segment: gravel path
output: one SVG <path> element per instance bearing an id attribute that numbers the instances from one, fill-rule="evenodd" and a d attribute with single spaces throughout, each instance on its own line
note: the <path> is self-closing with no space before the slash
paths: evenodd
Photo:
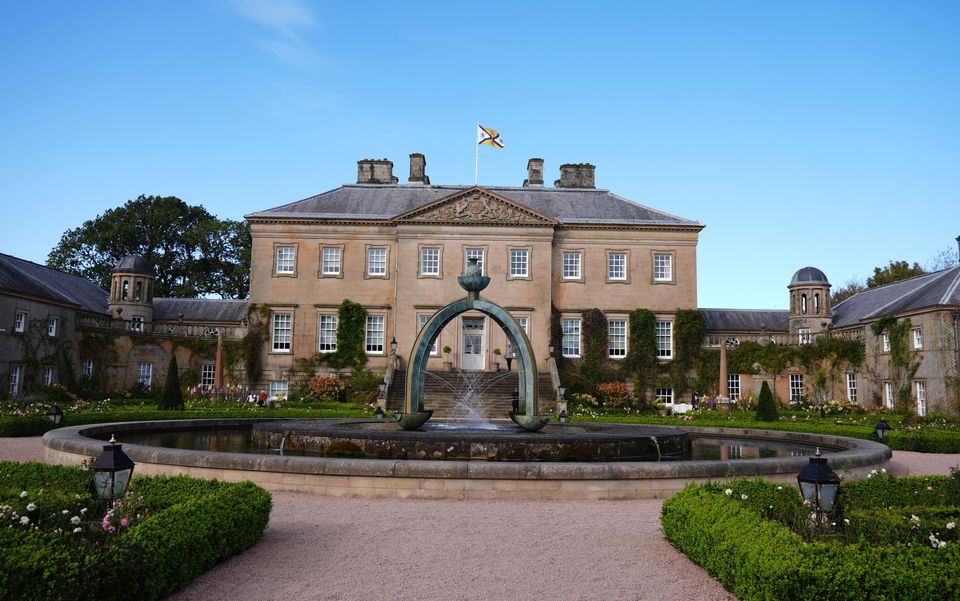
<path id="1" fill-rule="evenodd" d="M 504 600 L 508 599 L 597 600 L 695 599 L 707 601 L 736 599 L 662 539 L 659 524 L 661 501 L 521 502 L 336 499 L 295 493 L 275 493 L 270 525 L 258 545 L 197 578 L 189 587 L 170 597 L 168 601 L 375 600 Z M 890 471 L 897 474 L 948 474 L 950 467 L 960 464 L 960 455 L 925 454 L 895 451 Z M 40 460 L 40 438 L 0 438 L 0 459 Z"/>

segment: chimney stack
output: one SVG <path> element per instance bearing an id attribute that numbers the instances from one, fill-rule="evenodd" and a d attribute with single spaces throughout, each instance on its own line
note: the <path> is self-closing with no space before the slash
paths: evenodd
<path id="1" fill-rule="evenodd" d="M 412 153 L 410 156 L 410 172 L 408 182 L 413 183 L 429 185 L 430 181 L 428 176 L 425 173 L 426 162 L 423 153 Z"/>
<path id="2" fill-rule="evenodd" d="M 588 163 L 582 163 L 578 164 L 564 164 L 560 166 L 561 178 L 554 183 L 555 187 L 564 188 L 595 188 L 595 166 Z"/>
<path id="3" fill-rule="evenodd" d="M 358 167 L 357 184 L 395 184 L 399 181 L 393 174 L 393 162 L 386 159 L 363 159 L 358 161 Z"/>
<path id="4" fill-rule="evenodd" d="M 544 160 L 541 158 L 530 158 L 527 166 L 528 174 L 528 178 L 524 180 L 523 187 L 539 186 L 543 186 L 544 182 L 543 175 L 543 170 Z"/>

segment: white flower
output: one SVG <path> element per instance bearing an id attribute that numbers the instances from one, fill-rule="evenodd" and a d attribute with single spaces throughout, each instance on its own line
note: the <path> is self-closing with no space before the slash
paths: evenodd
<path id="1" fill-rule="evenodd" d="M 82 508 L 80 511 L 81 514 L 85 514 L 88 510 L 88 508 Z"/>
<path id="2" fill-rule="evenodd" d="M 30 518 L 26 516 L 22 516 L 21 518 L 20 516 L 20 524 L 22 525 L 26 525 L 30 523 Z"/>
<path id="3" fill-rule="evenodd" d="M 777 486 L 777 490 L 779 491 L 783 489 L 783 486 Z"/>
<path id="4" fill-rule="evenodd" d="M 28 495 L 27 491 L 22 491 L 19 496 L 21 497 L 19 498 L 26 498 Z"/>
<path id="5" fill-rule="evenodd" d="M 910 521 L 914 523 L 918 523 L 920 522 L 920 518 L 918 516 L 911 514 L 911 516 Z"/>
<path id="6" fill-rule="evenodd" d="M 748 495 L 746 494 L 741 494 L 741 498 L 742 500 L 746 500 L 748 499 Z"/>
<path id="7" fill-rule="evenodd" d="M 876 469 L 874 469 L 870 471 L 871 476 L 872 475 L 877 475 L 877 473 L 878 473 Z"/>
<path id="8" fill-rule="evenodd" d="M 75 526 L 80 524 L 81 520 L 79 516 L 73 516 L 70 521 L 71 521 L 71 524 L 75 525 Z"/>
<path id="9" fill-rule="evenodd" d="M 64 515 L 65 515 L 69 514 L 69 510 L 65 509 L 60 512 Z"/>
<path id="10" fill-rule="evenodd" d="M 849 525 L 850 524 L 850 520 L 845 518 L 843 521 L 844 521 L 845 525 Z"/>
<path id="11" fill-rule="evenodd" d="M 728 496 L 732 495 L 733 492 L 732 489 L 728 488 L 723 492 Z"/>
<path id="12" fill-rule="evenodd" d="M 950 522 L 946 524 L 946 528 L 949 530 L 951 530 L 955 528 L 956 527 L 956 523 L 954 522 Z"/>
<path id="13" fill-rule="evenodd" d="M 940 541 L 938 545 L 938 548 L 942 549 L 946 548 L 947 544 L 947 542 L 945 541 Z"/>
<path id="14" fill-rule="evenodd" d="M 887 472 L 888 471 L 884 468 L 881 468 L 881 473 L 886 474 Z"/>
<path id="15" fill-rule="evenodd" d="M 34 503 L 30 503 L 26 506 L 26 510 L 29 512 L 32 512 L 36 510 L 36 506 Z"/>
<path id="16" fill-rule="evenodd" d="M 78 527 L 74 529 L 73 532 L 75 534 L 82 532 L 82 528 Z"/>
<path id="17" fill-rule="evenodd" d="M 874 474 L 870 473 L 866 476 L 868 479 L 873 477 L 873 475 Z"/>

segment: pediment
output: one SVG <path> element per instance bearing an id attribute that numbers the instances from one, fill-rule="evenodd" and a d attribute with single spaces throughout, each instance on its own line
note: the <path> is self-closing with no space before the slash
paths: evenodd
<path id="1" fill-rule="evenodd" d="M 557 221 L 497 194 L 479 187 L 474 187 L 453 194 L 407 212 L 396 217 L 394 221 L 401 223 L 425 223 L 546 226 L 555 225 Z"/>

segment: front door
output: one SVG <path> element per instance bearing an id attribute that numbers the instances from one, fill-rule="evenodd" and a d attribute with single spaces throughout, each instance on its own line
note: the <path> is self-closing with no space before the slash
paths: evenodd
<path id="1" fill-rule="evenodd" d="M 462 318 L 463 335 L 462 339 L 463 341 L 460 367 L 464 370 L 484 370 L 484 321 L 483 317 L 478 319 Z"/>

